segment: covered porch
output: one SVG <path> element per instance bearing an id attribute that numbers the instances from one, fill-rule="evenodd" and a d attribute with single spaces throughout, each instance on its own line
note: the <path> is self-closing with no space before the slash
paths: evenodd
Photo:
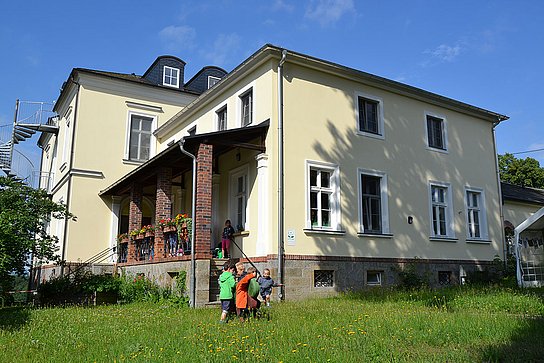
<path id="1" fill-rule="evenodd" d="M 515 228 L 514 232 L 516 261 L 517 263 L 517 281 L 519 286 L 526 287 L 537 287 L 544 286 L 544 208 L 542 208 Z"/>
<path id="2" fill-rule="evenodd" d="M 235 229 L 242 232 L 245 226 L 247 201 L 252 190 L 248 185 L 255 183 L 256 179 L 250 180 L 248 173 L 240 173 L 240 177 L 229 178 L 221 177 L 220 170 L 225 171 L 225 164 L 232 159 L 238 164 L 254 169 L 251 174 L 256 176 L 264 171 L 256 171 L 260 159 L 265 158 L 265 141 L 269 125 L 268 119 L 258 125 L 185 137 L 134 170 L 102 191 L 99 195 L 111 206 L 112 218 L 111 229 L 113 245 L 117 244 L 117 256 L 115 262 L 122 266 L 126 265 L 152 263 L 190 259 L 192 253 L 196 259 L 210 259 L 218 242 L 224 220 L 230 218 Z M 222 181 L 237 184 L 226 188 L 240 194 L 239 198 L 228 199 L 232 196 L 220 195 Z M 195 227 L 192 239 L 191 227 Z"/>

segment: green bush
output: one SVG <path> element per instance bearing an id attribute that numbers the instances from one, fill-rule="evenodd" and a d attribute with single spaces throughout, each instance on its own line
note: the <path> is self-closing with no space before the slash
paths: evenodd
<path id="1" fill-rule="evenodd" d="M 181 271 L 174 279 L 173 287 L 162 287 L 144 276 L 143 274 L 134 275 L 127 275 L 122 278 L 119 292 L 121 300 L 125 303 L 138 302 L 166 302 L 182 306 L 187 306 L 188 299 L 185 294 L 185 285 L 186 275 L 184 271 Z"/>

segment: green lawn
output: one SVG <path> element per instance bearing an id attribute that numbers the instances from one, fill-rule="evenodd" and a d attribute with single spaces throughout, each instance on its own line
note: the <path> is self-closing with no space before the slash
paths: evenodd
<path id="1" fill-rule="evenodd" d="M 298 362 L 484 362 L 492 361 L 509 362 L 544 362 L 544 301 L 541 294 L 503 289 L 452 289 L 440 292 L 424 292 L 400 293 L 382 290 L 364 294 L 354 294 L 335 298 L 297 302 L 277 303 L 270 309 L 272 318 L 240 323 L 235 321 L 219 325 L 219 309 L 195 309 L 170 307 L 167 303 L 139 303 L 91 308 L 78 307 L 43 309 L 8 308 L 0 310 L 0 362 L 115 362 L 134 361 L 225 362 L 229 361 Z"/>

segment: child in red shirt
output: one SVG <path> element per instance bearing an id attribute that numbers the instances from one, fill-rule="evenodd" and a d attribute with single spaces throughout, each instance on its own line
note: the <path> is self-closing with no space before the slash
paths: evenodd
<path id="1" fill-rule="evenodd" d="M 247 274 L 240 279 L 236 286 L 236 302 L 237 314 L 242 322 L 247 318 L 249 314 L 248 305 L 248 292 L 249 282 L 251 279 L 256 277 L 257 273 L 255 267 L 251 267 L 247 269 Z"/>

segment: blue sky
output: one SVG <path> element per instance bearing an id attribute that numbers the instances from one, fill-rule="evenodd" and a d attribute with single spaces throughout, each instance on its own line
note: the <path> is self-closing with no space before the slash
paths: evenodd
<path id="1" fill-rule="evenodd" d="M 310 0 L 291 2 L 284 0 L 258 1 L 173 1 L 96 0 L 86 2 L 33 0 L 21 2 L 3 1 L 0 13 L 0 125 L 12 123 L 15 99 L 53 102 L 58 97 L 60 88 L 73 67 L 142 74 L 158 55 L 173 54 L 187 62 L 185 77 L 186 81 L 204 65 L 218 65 L 229 71 L 264 44 L 270 43 L 398 81 L 509 116 L 497 129 L 498 153 L 544 149 L 544 93 L 541 88 L 544 83 L 543 60 L 544 52 L 543 1 L 417 1 L 400 1 Z M 34 139 L 17 147 L 34 161 L 40 152 Z M 544 151 L 517 155 L 535 157 L 544 167 Z"/>

